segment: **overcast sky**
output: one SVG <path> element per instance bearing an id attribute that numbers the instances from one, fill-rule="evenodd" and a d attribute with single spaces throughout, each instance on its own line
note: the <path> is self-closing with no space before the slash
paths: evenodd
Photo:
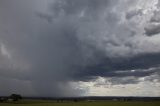
<path id="1" fill-rule="evenodd" d="M 50 96 L 54 97 L 69 96 L 160 96 L 160 0 L 0 0 L 0 95 L 9 95 L 12 93 L 17 93 L 26 96 Z"/>

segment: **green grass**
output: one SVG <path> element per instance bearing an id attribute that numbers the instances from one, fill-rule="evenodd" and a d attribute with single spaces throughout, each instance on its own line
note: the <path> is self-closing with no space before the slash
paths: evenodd
<path id="1" fill-rule="evenodd" d="M 54 101 L 36 100 L 23 100 L 23 101 L 8 103 L 0 103 L 0 106 L 160 106 L 160 101 L 146 102 L 139 102 L 137 101 L 138 102 L 133 101 L 129 102 L 115 101 L 102 101 L 86 102 L 64 102 L 58 103 Z"/>

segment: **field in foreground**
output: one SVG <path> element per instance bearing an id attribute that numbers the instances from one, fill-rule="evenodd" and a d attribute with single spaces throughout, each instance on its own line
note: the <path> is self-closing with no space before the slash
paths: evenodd
<path id="1" fill-rule="evenodd" d="M 0 103 L 0 106 L 160 106 L 160 101 L 155 101 L 151 102 L 151 101 L 146 102 L 138 101 L 137 102 L 135 101 L 123 102 L 125 101 L 98 101 L 86 102 L 88 101 L 84 102 L 86 101 L 78 102 L 62 102 L 58 103 L 53 101 L 39 101 L 32 100 L 28 101 L 22 101 L 15 103 Z"/>

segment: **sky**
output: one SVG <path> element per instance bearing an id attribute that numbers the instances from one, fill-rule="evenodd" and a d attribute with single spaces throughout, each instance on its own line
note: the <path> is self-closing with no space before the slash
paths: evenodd
<path id="1" fill-rule="evenodd" d="M 160 0 L 0 0 L 0 95 L 9 95 L 13 93 L 21 94 L 23 96 L 66 97 L 83 96 L 160 96 Z"/>

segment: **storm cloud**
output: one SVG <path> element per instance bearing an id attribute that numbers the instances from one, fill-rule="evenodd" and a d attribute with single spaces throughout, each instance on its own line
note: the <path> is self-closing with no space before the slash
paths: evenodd
<path id="1" fill-rule="evenodd" d="M 0 86 L 5 86 L 0 89 L 0 93 L 3 92 L 2 95 L 6 95 L 12 92 L 19 92 L 25 95 L 44 96 L 76 96 L 83 95 L 86 91 L 79 89 L 71 84 L 71 82 L 86 81 L 90 81 L 94 80 L 98 77 L 113 78 L 110 82 L 116 84 L 130 84 L 139 83 L 142 81 L 136 78 L 147 77 L 155 75 L 160 76 L 159 70 L 160 64 L 160 29 L 158 0 L 127 0 L 123 1 L 119 0 L 26 0 L 1 0 L 0 3 L 0 80 Z M 150 81 L 154 81 L 152 77 Z"/>

